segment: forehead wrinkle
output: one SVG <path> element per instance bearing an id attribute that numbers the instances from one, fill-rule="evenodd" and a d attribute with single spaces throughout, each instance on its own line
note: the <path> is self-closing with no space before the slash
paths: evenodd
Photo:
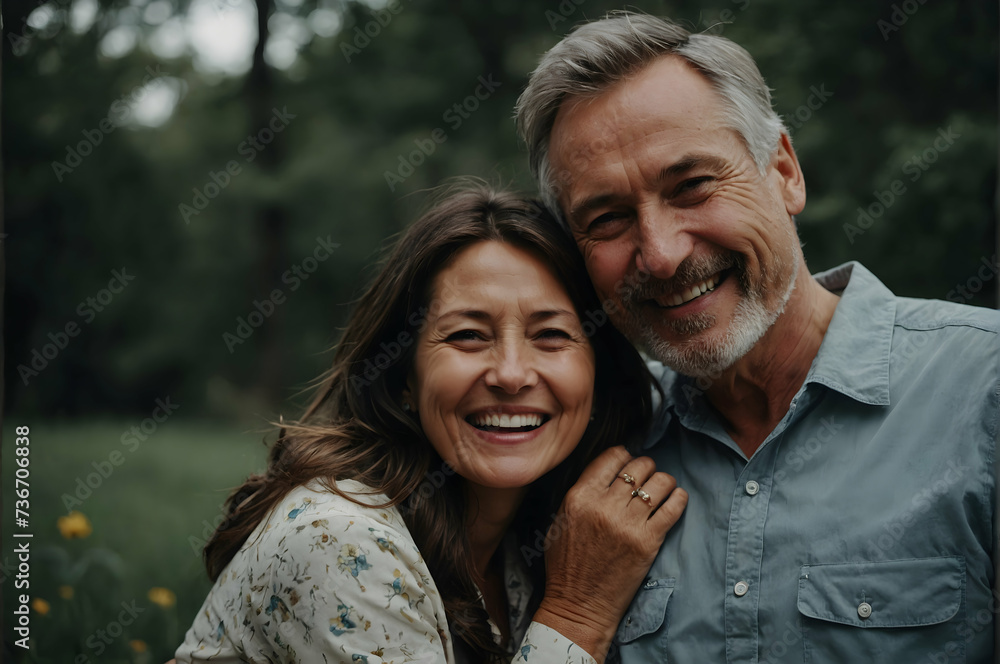
<path id="1" fill-rule="evenodd" d="M 488 320 L 492 317 L 486 312 L 481 310 L 467 309 L 447 311 L 438 316 L 438 321 L 446 321 L 451 318 L 455 318 L 470 319 L 480 321 Z"/>
<path id="2" fill-rule="evenodd" d="M 529 314 L 529 320 L 534 321 L 541 321 L 550 320 L 556 318 L 570 318 L 576 320 L 578 315 L 574 312 L 564 309 L 556 308 L 558 309 L 549 309 L 536 311 Z"/>
<path id="3" fill-rule="evenodd" d="M 467 291 L 457 298 L 450 306 L 445 307 L 432 318 L 439 323 L 449 323 L 452 319 L 485 322 L 497 321 L 506 324 L 510 318 L 515 322 L 542 320 L 565 316 L 577 319 L 575 310 L 566 308 L 558 299 L 564 298 L 568 304 L 572 302 L 565 287 L 557 281 L 559 297 L 554 297 L 534 282 L 519 287 L 513 297 L 507 297 L 511 290 L 498 282 L 465 285 Z M 520 278 L 520 274 L 512 273 L 508 276 Z"/>
<path id="4" fill-rule="evenodd" d="M 655 76 L 646 76 L 655 62 L 594 96 L 574 97 L 564 101 L 557 115 L 551 136 L 559 137 L 561 127 L 571 114 L 577 123 L 582 114 L 588 120 L 577 136 L 563 136 L 574 162 L 578 152 L 584 156 L 602 154 L 607 158 L 610 148 L 598 153 L 594 150 L 595 141 L 585 141 L 584 136 L 597 135 L 620 151 L 625 151 L 638 141 L 642 147 L 655 135 L 665 131 L 681 131 L 683 138 L 696 137 L 707 131 L 725 127 L 719 119 L 723 109 L 717 92 L 704 77 L 681 60 L 668 56 L 674 65 L 690 72 L 691 76 L 680 75 L 659 68 Z M 665 75 L 671 83 L 671 90 L 678 94 L 666 96 L 664 91 Z M 601 108 L 593 108 L 599 101 Z"/>

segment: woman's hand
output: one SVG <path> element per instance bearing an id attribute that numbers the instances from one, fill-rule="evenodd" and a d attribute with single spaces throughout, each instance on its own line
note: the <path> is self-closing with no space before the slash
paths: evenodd
<path id="1" fill-rule="evenodd" d="M 668 530 L 676 523 L 687 503 L 687 493 L 678 487 L 672 475 L 656 471 L 654 461 L 647 457 L 633 458 L 622 446 L 605 451 L 586 468 L 578 481 L 568 492 L 547 538 L 545 595 L 533 619 L 554 629 L 602 662 L 618 625 L 656 556 Z M 641 488 L 649 497 L 648 502 L 632 492 Z M 626 475 L 634 481 L 630 484 L 623 479 Z"/>

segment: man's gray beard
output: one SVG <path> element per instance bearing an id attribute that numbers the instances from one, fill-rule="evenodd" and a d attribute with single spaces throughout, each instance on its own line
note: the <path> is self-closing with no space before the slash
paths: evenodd
<path id="1" fill-rule="evenodd" d="M 691 339 L 674 344 L 665 341 L 636 308 L 636 303 L 647 299 L 645 291 L 651 289 L 649 285 L 635 286 L 622 294 L 625 316 L 619 325 L 623 332 L 640 350 L 677 372 L 692 377 L 717 377 L 749 352 L 784 311 L 794 289 L 798 271 L 793 264 L 787 286 L 775 308 L 769 311 L 766 306 L 761 289 L 748 283 L 742 261 L 732 260 L 733 271 L 728 278 L 738 278 L 738 288 L 743 294 L 734 312 L 732 320 L 722 339 L 715 342 L 699 339 Z M 716 325 L 716 316 L 705 312 L 687 316 L 680 320 L 664 324 L 679 336 L 692 337 Z M 675 280 L 684 283 L 696 282 L 718 272 L 718 259 L 691 266 L 685 273 L 679 267 Z M 690 273 L 701 273 L 692 279 Z M 767 283 L 763 274 L 761 281 Z"/>

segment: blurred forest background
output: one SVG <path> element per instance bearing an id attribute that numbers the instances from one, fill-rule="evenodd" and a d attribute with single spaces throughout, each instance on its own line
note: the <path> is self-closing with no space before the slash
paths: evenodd
<path id="1" fill-rule="evenodd" d="M 37 603 L 28 661 L 163 661 L 181 637 L 209 588 L 197 556 L 198 541 L 216 520 L 226 489 L 263 463 L 262 434 L 270 417 L 297 415 L 303 388 L 329 364 L 331 346 L 381 247 L 422 209 L 426 189 L 451 176 L 470 174 L 529 190 L 525 157 L 511 122 L 513 104 L 538 58 L 575 24 L 625 5 L 602 1 L 346 0 L 7 0 L 3 5 L 4 327 L 4 506 L 11 504 L 13 426 L 31 425 L 32 523 Z M 751 51 L 773 91 L 776 110 L 786 119 L 807 178 L 809 202 L 797 221 L 812 271 L 860 259 L 898 294 L 997 306 L 997 180 L 998 11 L 996 2 L 829 2 L 817 0 L 677 0 L 627 5 L 727 35 Z M 11 541 L 3 541 L 4 616 L 11 615 Z M 142 615 L 123 627 L 122 602 L 146 608 Z M 76 510 L 85 521 L 56 520 Z"/>

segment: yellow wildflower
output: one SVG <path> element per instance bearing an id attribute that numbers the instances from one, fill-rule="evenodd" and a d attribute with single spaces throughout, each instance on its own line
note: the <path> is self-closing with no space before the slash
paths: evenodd
<path id="1" fill-rule="evenodd" d="M 72 599 L 74 595 L 74 590 L 72 586 L 67 585 L 63 585 L 58 588 L 58 593 L 60 597 L 66 600 Z"/>
<path id="2" fill-rule="evenodd" d="M 39 598 L 34 598 L 31 604 L 33 609 L 40 615 L 44 616 L 49 613 L 50 609 L 49 603 L 43 599 Z"/>
<path id="3" fill-rule="evenodd" d="M 148 592 L 148 597 L 150 601 L 164 608 L 169 608 L 174 606 L 176 602 L 176 596 L 171 590 L 160 587 L 153 587 Z"/>
<path id="4" fill-rule="evenodd" d="M 90 521 L 83 513 L 74 510 L 67 515 L 58 518 L 57 525 L 62 536 L 67 539 L 88 537 L 92 532 L 92 527 Z"/>
<path id="5" fill-rule="evenodd" d="M 142 653 L 148 651 L 148 645 L 142 640 L 136 639 L 134 640 L 130 640 L 129 644 L 132 650 L 137 653 Z"/>

